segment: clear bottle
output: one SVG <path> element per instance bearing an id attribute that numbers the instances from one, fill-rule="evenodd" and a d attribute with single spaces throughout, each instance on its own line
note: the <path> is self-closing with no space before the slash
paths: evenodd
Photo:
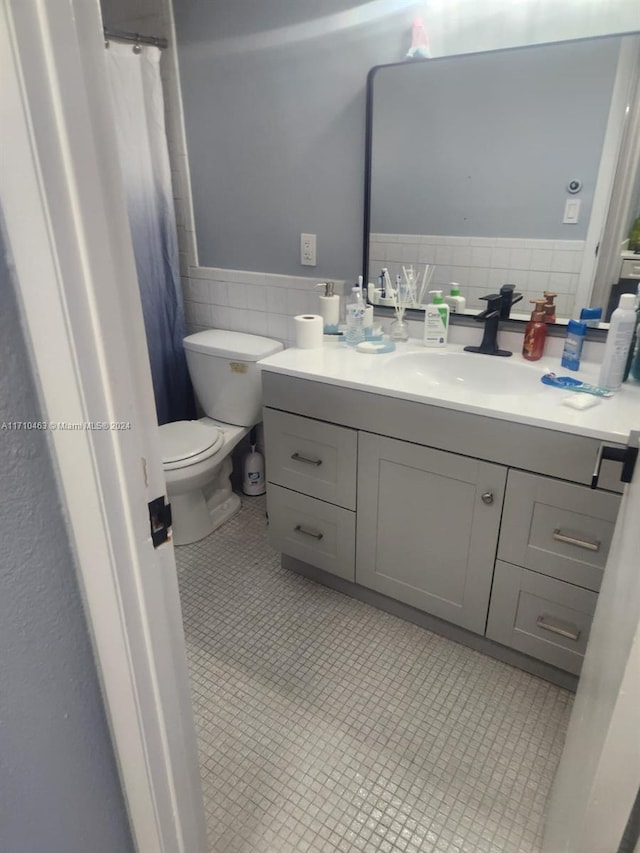
<path id="1" fill-rule="evenodd" d="M 355 346 L 365 340 L 364 323 L 365 305 L 361 289 L 357 286 L 352 288 L 352 298 L 346 306 L 346 343 L 351 346 Z"/>
<path id="2" fill-rule="evenodd" d="M 561 365 L 566 368 L 572 370 L 579 370 L 581 356 L 586 334 L 587 327 L 585 323 L 574 320 L 570 320 L 567 329 L 567 336 L 565 342 L 561 361 Z"/>
<path id="3" fill-rule="evenodd" d="M 623 380 L 629 347 L 630 347 L 636 322 L 635 299 L 634 294 L 621 294 L 619 302 L 619 307 L 612 313 L 603 360 L 600 371 L 598 385 L 612 391 L 619 390 Z"/>

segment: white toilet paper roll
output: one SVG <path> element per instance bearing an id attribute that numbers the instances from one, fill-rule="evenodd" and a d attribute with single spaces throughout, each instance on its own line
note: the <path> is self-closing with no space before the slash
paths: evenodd
<path id="1" fill-rule="evenodd" d="M 319 315 L 304 314 L 306 315 L 298 315 L 294 317 L 295 335 L 295 347 L 302 349 L 310 349 L 321 348 L 323 341 L 323 318 Z"/>

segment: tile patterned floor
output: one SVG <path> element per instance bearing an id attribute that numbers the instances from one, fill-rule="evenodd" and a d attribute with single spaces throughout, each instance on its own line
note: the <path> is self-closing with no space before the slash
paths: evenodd
<path id="1" fill-rule="evenodd" d="M 266 544 L 264 498 L 247 499 L 240 514 L 202 542 L 176 549 L 211 853 L 534 853 L 539 850 L 541 823 L 547 795 L 561 751 L 571 704 L 571 693 L 280 568 L 278 556 Z"/>

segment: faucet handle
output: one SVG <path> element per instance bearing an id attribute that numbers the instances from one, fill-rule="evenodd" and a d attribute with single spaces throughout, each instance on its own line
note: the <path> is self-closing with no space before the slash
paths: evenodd
<path id="1" fill-rule="evenodd" d="M 500 315 L 501 319 L 509 319 L 511 306 L 522 300 L 523 297 L 521 293 L 514 293 L 516 285 L 511 283 L 507 283 L 502 286 L 500 290 L 500 295 L 503 297 L 500 309 Z"/>
<path id="2" fill-rule="evenodd" d="M 493 293 L 479 298 L 488 303 L 487 308 L 482 312 L 478 314 L 475 318 L 478 322 L 489 318 L 500 312 L 500 310 L 502 303 L 502 295 Z"/>

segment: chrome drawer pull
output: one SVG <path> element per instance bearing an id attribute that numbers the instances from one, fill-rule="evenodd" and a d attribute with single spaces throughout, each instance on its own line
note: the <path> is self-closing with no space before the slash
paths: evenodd
<path id="1" fill-rule="evenodd" d="M 306 529 L 299 524 L 295 526 L 294 530 L 305 535 L 313 538 L 319 541 L 323 539 L 323 534 L 318 532 L 314 532 Z"/>
<path id="2" fill-rule="evenodd" d="M 557 528 L 553 531 L 553 538 L 556 540 L 577 546 L 591 551 L 598 552 L 600 549 L 601 542 L 598 540 L 582 540 L 562 533 L 561 529 Z"/>
<path id="3" fill-rule="evenodd" d="M 309 458 L 301 455 L 297 452 L 294 452 L 290 458 L 295 461 L 313 465 L 318 466 L 322 465 L 322 460 Z"/>
<path id="4" fill-rule="evenodd" d="M 566 628 L 551 624 L 545 621 L 545 616 L 544 615 L 537 617 L 536 624 L 537 626 L 542 629 L 574 641 L 578 640 L 580 636 L 580 630 L 576 629 L 572 631 Z"/>

